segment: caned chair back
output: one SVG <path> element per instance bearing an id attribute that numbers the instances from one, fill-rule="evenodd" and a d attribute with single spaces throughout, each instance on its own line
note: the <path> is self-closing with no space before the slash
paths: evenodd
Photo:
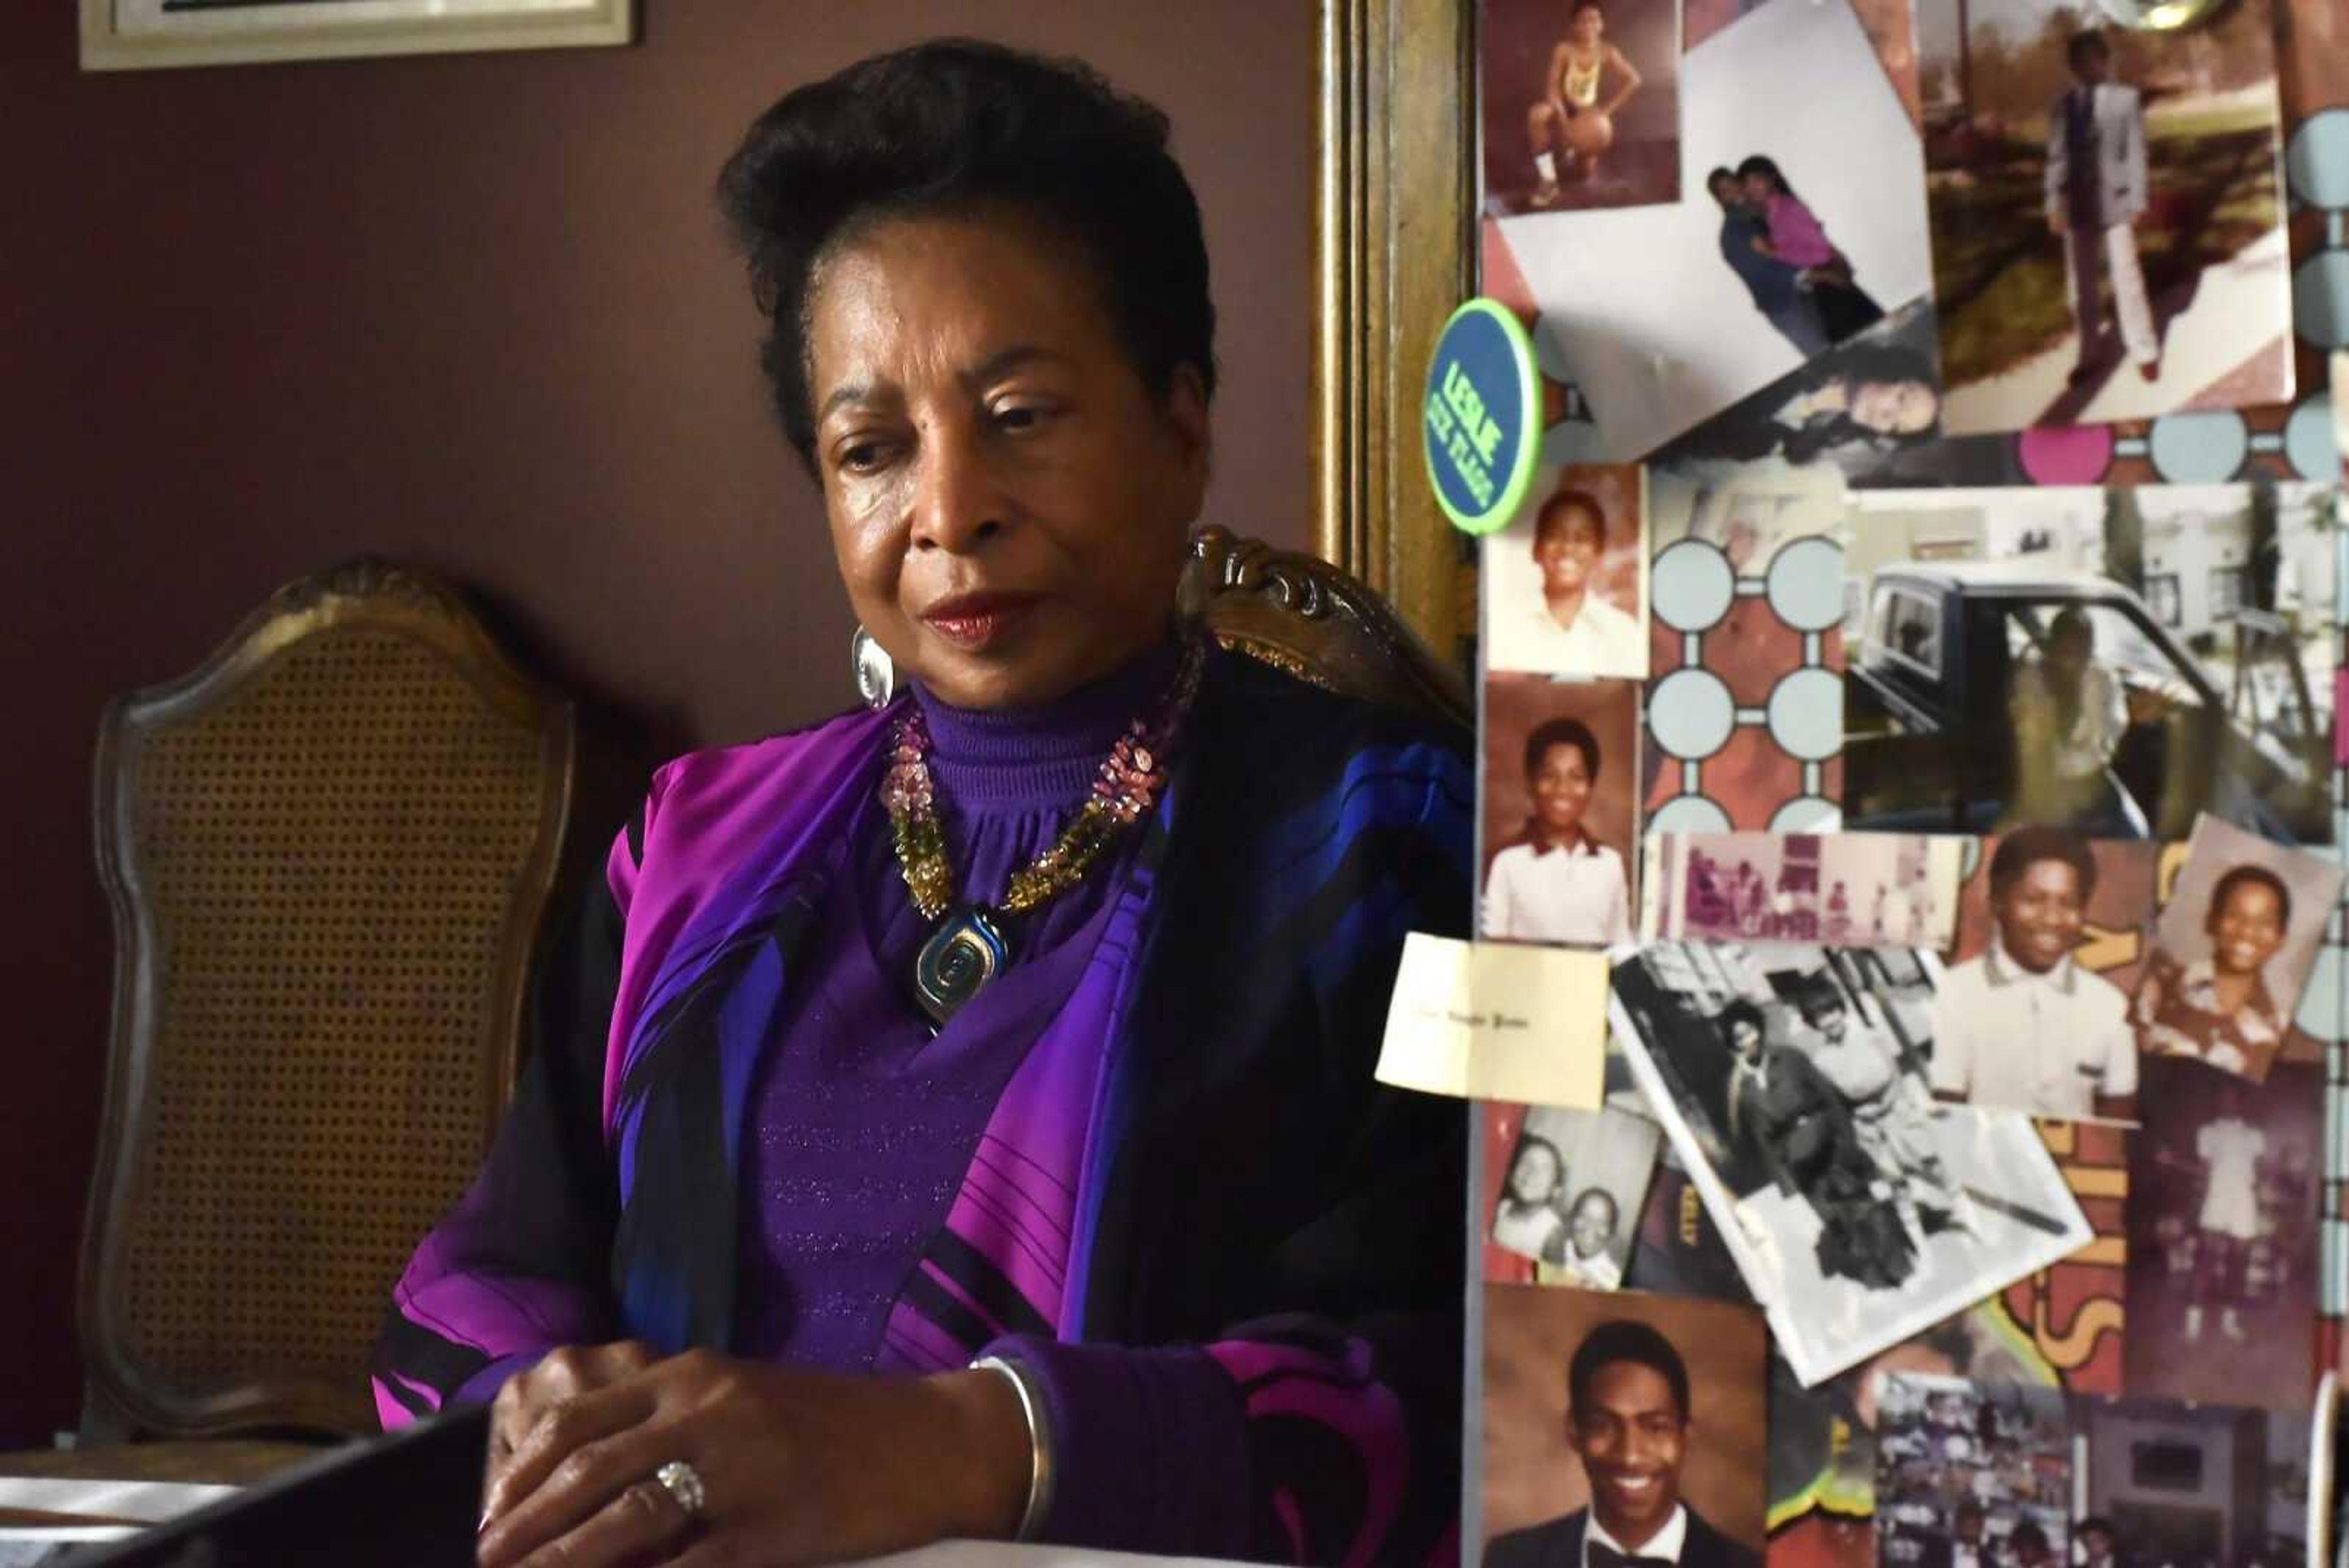
<path id="1" fill-rule="evenodd" d="M 574 710 L 516 670 L 452 592 L 422 575 L 363 561 L 284 587 L 186 680 L 119 699 L 105 714 L 97 762 L 95 835 L 118 939 L 107 1099 L 82 1258 L 79 1317 L 88 1384 L 87 1434 L 189 1436 L 257 1426 L 372 1431 L 366 1365 L 393 1282 L 415 1244 L 477 1169 L 514 1079 L 527 970 L 571 805 Z"/>
<path id="2" fill-rule="evenodd" d="M 1192 550 L 1206 588 L 1206 626 L 1220 644 L 1343 694 L 1390 704 L 1465 726 L 1474 723 L 1475 701 L 1461 672 L 1437 659 L 1378 594 L 1340 568 L 1309 555 L 1278 549 L 1211 525 L 1194 535 Z"/>

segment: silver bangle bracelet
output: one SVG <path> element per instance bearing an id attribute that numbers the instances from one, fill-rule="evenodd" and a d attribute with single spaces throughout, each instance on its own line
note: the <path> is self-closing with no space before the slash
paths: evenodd
<path id="1" fill-rule="evenodd" d="M 1032 1542 L 1051 1504 L 1054 1476 L 1050 1438 L 1044 1406 L 1023 1371 L 1014 1363 L 996 1355 L 987 1355 L 971 1362 L 971 1369 L 988 1369 L 1000 1374 L 1009 1381 L 1019 1402 L 1031 1441 L 1031 1473 L 1027 1502 L 1013 1539 L 1022 1542 Z"/>

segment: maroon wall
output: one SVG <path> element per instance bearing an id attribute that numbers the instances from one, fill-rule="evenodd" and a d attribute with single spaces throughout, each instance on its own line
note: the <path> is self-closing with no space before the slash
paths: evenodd
<path id="1" fill-rule="evenodd" d="M 5 376 L 5 557 L 17 584 L 0 619 L 9 783 L 0 822 L 0 986 L 12 1000 L 0 1033 L 0 1448 L 72 1424 L 79 1394 L 70 1303 L 107 1041 L 110 937 L 88 831 L 91 740 L 109 695 L 185 672 L 279 582 L 361 551 L 422 566 L 473 587 L 500 614 L 535 668 L 627 713 L 664 748 L 739 739 L 803 722 L 845 704 L 847 630 L 816 495 L 772 432 L 753 359 L 754 317 L 708 192 L 741 127 L 783 88 L 939 26 L 933 4 L 649 0 L 636 47 L 82 76 L 69 5 L 9 5 L 0 26 L 0 182 L 10 216 L 0 249 L 0 376 Z M 1144 6 L 1072 0 L 963 0 L 957 29 L 1082 57 L 1168 109 L 1207 216 L 1226 372 L 1212 519 L 1290 545 L 1306 541 L 1313 7 L 1230 0 Z"/>

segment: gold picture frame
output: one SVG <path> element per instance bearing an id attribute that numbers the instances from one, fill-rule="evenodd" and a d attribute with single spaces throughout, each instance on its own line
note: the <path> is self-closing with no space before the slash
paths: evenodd
<path id="1" fill-rule="evenodd" d="M 1476 630 L 1475 554 L 1439 512 L 1424 469 L 1419 409 L 1429 357 L 1444 320 L 1477 283 L 1475 0 L 1321 0 L 1317 99 L 1316 328 L 1314 350 L 1314 550 L 1377 589 L 1436 653 L 1457 661 Z"/>
<path id="2" fill-rule="evenodd" d="M 294 61 L 429 53 L 617 46 L 633 41 L 635 0 L 79 0 L 81 68 L 95 71 Z"/>

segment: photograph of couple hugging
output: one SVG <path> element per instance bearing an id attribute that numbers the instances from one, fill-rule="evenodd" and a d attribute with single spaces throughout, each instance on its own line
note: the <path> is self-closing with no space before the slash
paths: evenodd
<path id="1" fill-rule="evenodd" d="M 1747 157 L 1733 169 L 1717 166 L 1707 177 L 1707 188 L 1723 213 L 1719 241 L 1723 260 L 1746 286 L 1757 312 L 1807 360 L 1883 319 L 1884 311 L 1857 283 L 1850 261 L 1834 244 L 1816 213 L 1797 195 L 1775 161 L 1759 154 Z"/>

